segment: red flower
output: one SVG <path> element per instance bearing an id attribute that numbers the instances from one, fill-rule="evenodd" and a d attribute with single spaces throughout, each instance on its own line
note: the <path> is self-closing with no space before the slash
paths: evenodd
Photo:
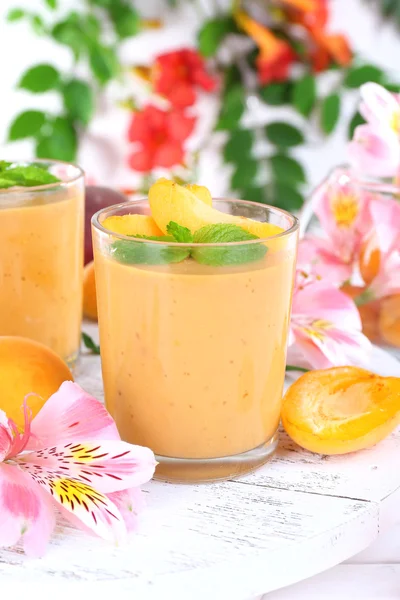
<path id="1" fill-rule="evenodd" d="M 184 157 L 183 143 L 192 132 L 195 124 L 195 118 L 186 116 L 183 112 L 175 110 L 164 111 L 152 105 L 148 105 L 140 112 L 134 113 L 128 132 L 128 141 L 141 143 L 141 147 L 133 152 L 128 159 L 130 168 L 142 172 L 148 172 L 157 167 L 169 168 L 178 164 L 182 164 Z"/>
<path id="2" fill-rule="evenodd" d="M 154 90 L 168 99 L 174 107 L 183 108 L 194 104 L 196 99 L 195 88 L 197 86 L 208 92 L 212 92 L 216 86 L 216 79 L 207 73 L 204 60 L 197 51 L 190 49 L 181 49 L 183 50 L 174 51 L 159 55 L 154 64 L 152 74 Z"/>
<path id="3" fill-rule="evenodd" d="M 258 72 L 258 77 L 261 84 L 267 84 L 273 81 L 284 81 L 288 79 L 291 65 L 295 59 L 295 54 L 290 46 L 287 44 L 279 41 L 279 46 L 275 47 L 274 51 L 268 52 L 260 52 L 256 60 L 256 64 Z"/>
<path id="4" fill-rule="evenodd" d="M 260 52 L 256 60 L 257 69 L 260 83 L 266 84 L 272 81 L 283 81 L 288 78 L 290 66 L 295 59 L 295 54 L 290 45 L 286 42 L 277 38 L 270 30 L 251 18 L 244 11 L 238 11 L 235 15 L 235 19 L 239 27 L 242 29 L 252 38 L 259 48 Z"/>

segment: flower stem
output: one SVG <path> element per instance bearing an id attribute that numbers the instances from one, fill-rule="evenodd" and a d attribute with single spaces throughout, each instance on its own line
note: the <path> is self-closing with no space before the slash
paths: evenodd
<path id="1" fill-rule="evenodd" d="M 310 369 L 307 369 L 302 367 L 290 365 L 286 365 L 286 370 L 287 372 L 292 371 L 296 371 L 305 373 L 310 371 Z"/>
<path id="2" fill-rule="evenodd" d="M 356 306 L 362 306 L 376 299 L 373 293 L 370 289 L 366 289 L 354 299 Z"/>

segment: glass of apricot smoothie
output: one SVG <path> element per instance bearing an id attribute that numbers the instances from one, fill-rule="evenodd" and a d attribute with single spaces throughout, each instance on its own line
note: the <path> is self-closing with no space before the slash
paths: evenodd
<path id="1" fill-rule="evenodd" d="M 83 171 L 71 164 L 38 160 L 33 163 L 6 163 L 9 169 L 0 174 L 0 180 L 10 174 L 23 174 L 21 181 L 26 183 L 0 189 L 0 336 L 21 336 L 33 339 L 51 348 L 71 366 L 75 363 L 79 350 L 82 312 L 84 187 Z M 38 169 L 46 171 L 54 182 L 41 185 L 29 185 L 29 177 L 34 183 Z"/>
<path id="2" fill-rule="evenodd" d="M 286 351 L 298 233 L 297 219 L 283 210 L 242 200 L 212 199 L 207 189 L 199 186 L 184 187 L 166 180 L 160 180 L 150 190 L 148 200 L 126 202 L 98 212 L 92 219 L 102 367 L 106 403 L 124 440 L 153 448 L 159 462 L 155 477 L 175 481 L 214 481 L 242 474 L 266 462 L 276 448 L 286 361 Z"/>

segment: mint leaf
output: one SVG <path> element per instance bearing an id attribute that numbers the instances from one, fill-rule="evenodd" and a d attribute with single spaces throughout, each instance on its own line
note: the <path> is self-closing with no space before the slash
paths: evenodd
<path id="1" fill-rule="evenodd" d="M 33 165 L 27 165 L 11 166 L 9 162 L 7 167 L 0 169 L 0 187 L 5 188 L 15 186 L 20 186 L 27 187 L 36 186 L 59 182 L 61 180 L 49 173 L 47 169 L 41 166 Z M 4 162 L 3 164 L 8 164 Z"/>
<path id="2" fill-rule="evenodd" d="M 173 237 L 174 241 L 181 243 L 189 243 L 187 244 L 193 243 L 193 237 L 191 231 L 187 228 L 182 226 L 175 222 L 171 221 L 167 226 L 167 232 Z"/>
<path id="3" fill-rule="evenodd" d="M 84 346 L 94 354 L 99 355 L 100 353 L 100 346 L 96 344 L 90 336 L 84 332 L 82 332 L 82 340 L 84 344 Z"/>
<path id="4" fill-rule="evenodd" d="M 238 265 L 259 260 L 265 256 L 268 247 L 261 243 L 259 244 L 251 244 L 236 246 L 224 246 L 211 248 L 203 247 L 192 249 L 192 257 L 199 263 L 212 266 L 221 266 Z M 194 242 L 201 244 L 225 244 L 259 239 L 258 237 L 233 224 L 212 224 L 199 229 L 194 235 Z"/>
<path id="5" fill-rule="evenodd" d="M 147 244 L 143 242 L 125 241 L 122 240 L 114 242 L 111 246 L 111 256 L 120 262 L 126 264 L 139 264 L 158 265 L 181 262 L 190 256 L 190 250 L 183 248 L 167 246 L 160 244 Z M 173 241 L 173 238 L 144 238 L 142 239 L 152 239 L 155 241 Z"/>

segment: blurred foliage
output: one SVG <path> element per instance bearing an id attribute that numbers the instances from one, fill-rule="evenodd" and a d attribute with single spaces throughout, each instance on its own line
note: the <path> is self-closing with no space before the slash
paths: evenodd
<path id="1" fill-rule="evenodd" d="M 31 138 L 35 139 L 36 156 L 42 158 L 52 158 L 70 161 L 76 158 L 79 138 L 89 123 L 96 109 L 96 91 L 120 75 L 120 65 L 118 57 L 119 46 L 123 40 L 139 33 L 141 29 L 141 19 L 137 10 L 129 0 L 85 0 L 80 3 L 81 11 L 71 11 L 53 20 L 62 4 L 59 0 L 44 0 L 44 7 L 47 11 L 45 16 L 20 8 L 14 8 L 8 14 L 8 22 L 28 21 L 37 34 L 53 39 L 57 43 L 69 49 L 74 58 L 72 72 L 61 72 L 50 64 L 39 64 L 31 67 L 21 76 L 18 87 L 33 94 L 54 93 L 61 98 L 62 111 L 58 114 L 52 114 L 35 110 L 28 110 L 16 116 L 9 129 L 9 141 Z M 76 66 L 87 65 L 90 75 L 87 79 L 74 77 Z"/>
<path id="2" fill-rule="evenodd" d="M 384 17 L 396 23 L 396 25 L 400 27 L 400 0 L 366 0 L 370 4 L 374 4 Z"/>

